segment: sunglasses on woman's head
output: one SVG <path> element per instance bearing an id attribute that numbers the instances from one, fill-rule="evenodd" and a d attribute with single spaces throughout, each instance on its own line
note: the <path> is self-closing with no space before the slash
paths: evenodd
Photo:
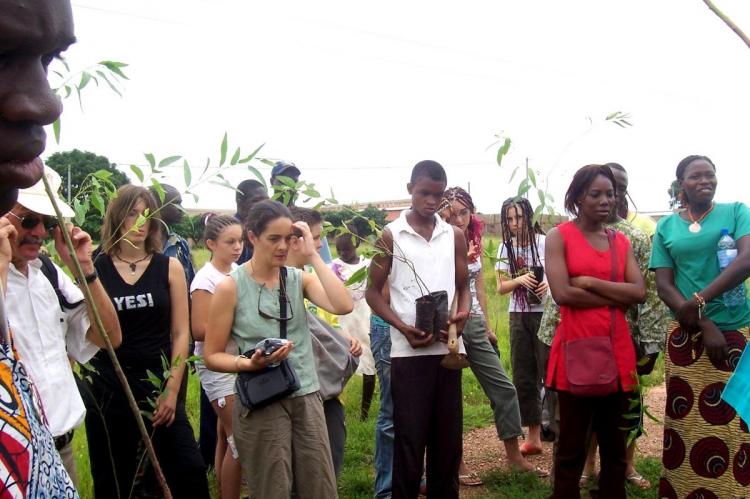
<path id="1" fill-rule="evenodd" d="M 28 230 L 37 227 L 39 223 L 43 223 L 45 229 L 49 231 L 58 225 L 58 221 L 55 217 L 44 215 L 31 215 L 19 216 L 12 212 L 8 212 L 8 214 L 13 216 L 20 221 L 21 227 Z"/>

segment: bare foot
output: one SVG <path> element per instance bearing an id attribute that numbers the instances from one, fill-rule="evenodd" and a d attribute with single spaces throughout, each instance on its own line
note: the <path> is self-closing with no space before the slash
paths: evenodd
<path id="1" fill-rule="evenodd" d="M 518 457 L 512 457 L 508 456 L 508 464 L 511 470 L 516 471 L 522 471 L 526 472 L 533 471 L 536 469 L 534 465 L 527 460 L 520 453 Z"/>

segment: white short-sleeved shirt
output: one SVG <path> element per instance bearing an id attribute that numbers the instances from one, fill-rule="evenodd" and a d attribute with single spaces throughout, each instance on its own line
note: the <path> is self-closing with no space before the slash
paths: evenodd
<path id="1" fill-rule="evenodd" d="M 9 323 L 14 334 L 14 344 L 38 391 L 53 436 L 60 436 L 80 425 L 85 417 L 85 408 L 77 387 L 68 356 L 81 363 L 88 362 L 100 348 L 86 338 L 90 325 L 86 305 L 82 302 L 72 310 L 62 310 L 53 286 L 41 271 L 41 261 L 36 259 L 28 263 L 28 277 L 17 270 L 13 264 L 9 267 L 7 298 Z M 59 289 L 70 303 L 75 303 L 83 300 L 83 294 L 67 275 L 56 265 Z"/>
<path id="2" fill-rule="evenodd" d="M 190 294 L 197 290 L 203 290 L 208 292 L 213 295 L 217 286 L 229 274 L 224 274 L 217 269 L 209 260 L 195 275 L 190 286 Z M 194 348 L 195 355 L 203 356 L 203 341 L 195 341 Z M 238 266 L 233 262 L 231 269 L 233 270 Z"/>
<path id="3" fill-rule="evenodd" d="M 389 275 L 390 307 L 403 322 L 413 326 L 416 321 L 415 300 L 424 294 L 424 284 L 430 292 L 446 291 L 448 295 L 448 303 L 451 304 L 455 291 L 455 239 L 453 227 L 445 222 L 437 215 L 431 239 L 427 241 L 410 226 L 406 218 L 408 210 L 401 213 L 400 217 L 386 226 L 393 236 L 394 246 L 391 270 Z M 403 334 L 391 325 L 391 357 L 409 357 L 429 355 L 444 355 L 448 353 L 448 348 L 444 343 L 437 341 L 428 347 L 413 349 Z M 458 341 L 460 353 L 465 353 L 462 337 Z M 415 276 L 415 271 L 423 283 L 421 287 Z M 411 266 L 404 262 L 404 258 L 408 260 Z"/>
<path id="4" fill-rule="evenodd" d="M 543 312 L 544 308 L 544 301 L 549 297 L 545 297 L 541 304 L 530 304 L 524 308 L 517 301 L 514 293 L 512 293 L 509 305 L 509 312 Z M 508 257 L 506 245 L 501 242 L 497 256 L 498 260 L 495 266 L 496 270 L 508 273 L 510 272 L 510 267 L 507 261 Z M 517 268 L 526 267 L 530 265 L 533 260 L 530 247 L 518 248 L 516 258 Z M 541 265 L 545 268 L 545 235 L 537 234 L 536 244 Z M 543 282 L 547 282 L 545 270 Z"/>

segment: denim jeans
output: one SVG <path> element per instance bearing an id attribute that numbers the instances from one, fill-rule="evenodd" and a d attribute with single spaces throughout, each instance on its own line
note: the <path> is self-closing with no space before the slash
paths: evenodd
<path id="1" fill-rule="evenodd" d="M 370 334 L 371 346 L 380 385 L 380 407 L 376 423 L 375 438 L 375 498 L 383 498 L 390 499 L 391 495 L 394 434 L 393 417 L 393 405 L 391 393 L 390 373 L 391 369 L 390 354 L 391 347 L 390 332 L 390 326 L 377 316 L 371 315 Z"/>

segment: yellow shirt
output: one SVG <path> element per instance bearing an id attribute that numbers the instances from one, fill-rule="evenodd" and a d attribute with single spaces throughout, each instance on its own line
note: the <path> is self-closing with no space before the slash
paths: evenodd
<path id="1" fill-rule="evenodd" d="M 637 213 L 629 212 L 627 218 L 628 222 L 629 222 L 651 238 L 655 234 L 657 225 L 655 221 L 650 217 L 646 215 L 642 215 Z"/>

